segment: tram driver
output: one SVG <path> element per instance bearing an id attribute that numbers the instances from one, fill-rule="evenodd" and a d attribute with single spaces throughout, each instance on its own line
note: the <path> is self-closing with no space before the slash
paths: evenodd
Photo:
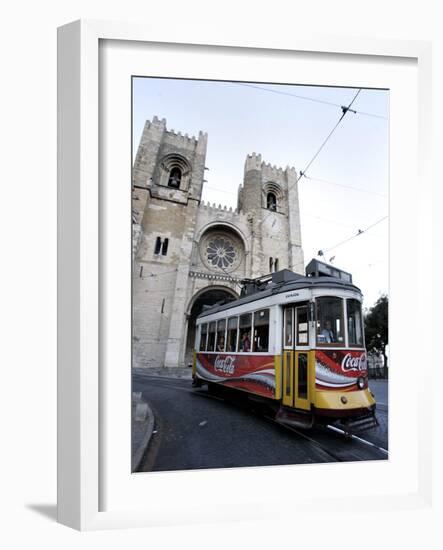
<path id="1" fill-rule="evenodd" d="M 325 325 L 323 329 L 320 334 L 323 338 L 321 340 L 327 343 L 331 343 L 335 342 L 335 337 L 332 328 L 331 322 L 329 320 L 325 320 Z"/>

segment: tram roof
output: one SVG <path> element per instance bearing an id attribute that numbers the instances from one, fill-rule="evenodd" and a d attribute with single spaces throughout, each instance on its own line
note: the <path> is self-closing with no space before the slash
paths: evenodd
<path id="1" fill-rule="evenodd" d="M 339 278 L 328 276 L 308 277 L 299 275 L 297 279 L 280 283 L 269 283 L 266 289 L 258 291 L 250 295 L 245 296 L 233 301 L 224 304 L 216 305 L 206 309 L 199 314 L 197 318 L 205 317 L 212 314 L 239 306 L 271 296 L 290 291 L 311 288 L 318 288 L 348 290 L 355 291 L 361 294 L 361 290 L 356 286 Z"/>

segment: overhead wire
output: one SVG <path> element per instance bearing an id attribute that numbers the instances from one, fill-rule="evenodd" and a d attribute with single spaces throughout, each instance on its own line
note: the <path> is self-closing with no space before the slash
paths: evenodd
<path id="1" fill-rule="evenodd" d="M 306 177 L 306 173 L 320 153 L 335 131 L 341 123 L 346 115 L 351 109 L 352 113 L 351 107 L 357 98 L 361 91 L 361 87 L 357 92 L 348 106 L 341 106 L 342 113 L 339 119 L 322 143 L 319 148 L 311 159 L 306 166 L 304 170 L 300 172 L 300 177 L 288 188 L 288 192 L 299 182 L 302 177 Z M 268 218 L 272 212 L 272 210 L 259 224 L 259 226 L 263 224 Z"/>
<path id="2" fill-rule="evenodd" d="M 388 216 L 384 216 L 369 226 L 365 229 L 364 230 L 358 229 L 357 233 L 330 247 L 325 249 L 320 249 L 318 254 L 316 255 L 324 256 L 324 254 L 329 252 L 333 250 L 355 238 L 361 235 L 377 225 L 383 221 L 388 218 Z"/>
<path id="3" fill-rule="evenodd" d="M 281 90 L 277 90 L 256 85 L 248 83 L 236 82 L 231 82 L 234 84 L 246 87 L 248 87 L 277 94 L 282 95 L 293 97 L 304 100 L 307 100 L 312 102 L 324 104 L 336 107 L 340 107 L 340 105 L 336 103 L 331 102 L 297 94 L 295 94 Z"/>
<path id="4" fill-rule="evenodd" d="M 332 129 L 328 134 L 322 143 L 319 148 L 311 159 L 306 166 L 304 170 L 300 171 L 300 177 L 296 181 L 296 182 L 289 187 L 288 191 L 301 180 L 302 177 L 309 178 L 306 174 L 307 170 L 309 169 L 325 146 L 334 133 L 345 117 L 349 110 L 355 114 L 358 112 L 351 108 L 357 98 L 362 90 L 360 87 L 356 93 L 350 103 L 346 106 L 335 104 L 333 105 L 341 107 L 342 113 L 339 119 Z M 263 224 L 270 215 L 271 211 L 260 223 L 259 225 Z M 248 86 L 255 88 L 263 89 L 263 88 L 256 86 L 248 84 Z M 230 192 L 217 189 L 218 190 L 226 193 L 230 193 Z"/>
<path id="5" fill-rule="evenodd" d="M 340 104 L 307 96 L 296 94 L 281 90 L 277 90 L 258 85 L 248 83 L 236 82 L 231 81 L 232 84 L 248 87 L 268 92 L 291 97 L 316 103 L 323 104 L 335 107 L 343 107 Z M 355 113 L 371 117 L 387 120 L 388 116 L 362 111 L 356 109 Z"/>
<path id="6" fill-rule="evenodd" d="M 307 171 L 316 159 L 324 147 L 343 120 L 345 116 L 351 109 L 350 109 L 353 104 L 360 93 L 362 89 L 359 89 L 350 103 L 347 107 L 342 107 L 342 114 L 340 118 L 324 140 L 315 154 L 309 162 L 305 168 L 305 169 L 300 172 L 301 177 L 305 176 Z"/>
<path id="7" fill-rule="evenodd" d="M 323 183 L 351 190 L 358 192 L 365 193 L 378 196 L 385 198 L 388 196 L 382 193 L 365 189 L 355 187 L 351 185 L 347 185 L 329 180 L 324 179 L 305 175 L 305 179 L 307 179 L 311 181 Z M 219 192 L 235 196 L 238 194 L 236 191 L 229 191 L 214 187 L 210 185 L 206 185 L 204 189 L 208 189 Z"/>
<path id="8" fill-rule="evenodd" d="M 309 176 L 305 176 L 305 178 L 310 180 L 328 184 L 359 192 L 367 193 L 385 198 L 387 197 L 387 195 L 382 193 L 354 187 L 354 186 L 347 185 L 319 178 Z"/>
<path id="9" fill-rule="evenodd" d="M 234 83 L 236 84 L 284 95 L 292 96 L 297 98 L 330 105 L 335 107 L 339 107 L 343 110 L 339 119 L 323 141 L 318 149 L 306 166 L 304 170 L 300 171 L 300 176 L 293 185 L 288 188 L 288 191 L 304 177 L 311 180 L 318 181 L 345 188 L 385 197 L 383 194 L 371 191 L 359 189 L 354 187 L 341 184 L 308 176 L 306 173 L 315 161 L 336 130 L 340 125 L 348 112 L 350 111 L 355 114 L 361 114 L 369 116 L 374 116 L 380 118 L 387 118 L 382 116 L 351 109 L 352 106 L 362 90 L 361 87 L 356 93 L 348 106 L 345 106 L 334 103 L 298 95 L 287 92 L 275 90 L 251 84 L 241 83 Z M 357 237 L 366 232 L 387 218 L 387 215 L 372 224 L 363 230 L 359 229 L 357 233 L 338 243 L 324 250 L 319 250 L 323 254 L 329 252 Z M 273 212 L 271 210 L 266 217 L 258 224 L 261 225 L 266 221 Z M 213 189 L 224 193 L 235 194 L 233 192 L 212 188 Z M 254 236 L 252 232 L 251 238 Z"/>

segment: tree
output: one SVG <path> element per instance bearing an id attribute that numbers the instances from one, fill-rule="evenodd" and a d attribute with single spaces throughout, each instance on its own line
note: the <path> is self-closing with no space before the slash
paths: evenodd
<path id="1" fill-rule="evenodd" d="M 388 375 L 388 365 L 386 351 L 386 347 L 388 344 L 388 295 L 382 295 L 368 312 L 365 316 L 365 338 L 367 350 L 371 352 L 382 353 L 384 361 L 383 372 L 385 379 Z"/>

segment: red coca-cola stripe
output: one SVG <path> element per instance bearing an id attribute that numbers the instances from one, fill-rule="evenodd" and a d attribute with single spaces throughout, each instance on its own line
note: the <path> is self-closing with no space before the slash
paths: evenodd
<path id="1" fill-rule="evenodd" d="M 224 385 L 233 388 L 245 390 L 255 394 L 261 395 L 265 397 L 274 397 L 274 393 L 272 389 L 266 386 L 255 381 L 241 380 L 228 380 L 221 383 Z"/>
<path id="2" fill-rule="evenodd" d="M 339 356 L 337 360 L 335 360 L 325 353 L 321 351 L 317 351 L 316 354 L 316 359 L 320 361 L 332 370 L 337 371 L 335 370 L 340 370 L 341 373 L 341 368 L 337 368 L 341 365 L 338 364 L 339 361 L 341 363 L 342 358 L 339 354 Z"/>

